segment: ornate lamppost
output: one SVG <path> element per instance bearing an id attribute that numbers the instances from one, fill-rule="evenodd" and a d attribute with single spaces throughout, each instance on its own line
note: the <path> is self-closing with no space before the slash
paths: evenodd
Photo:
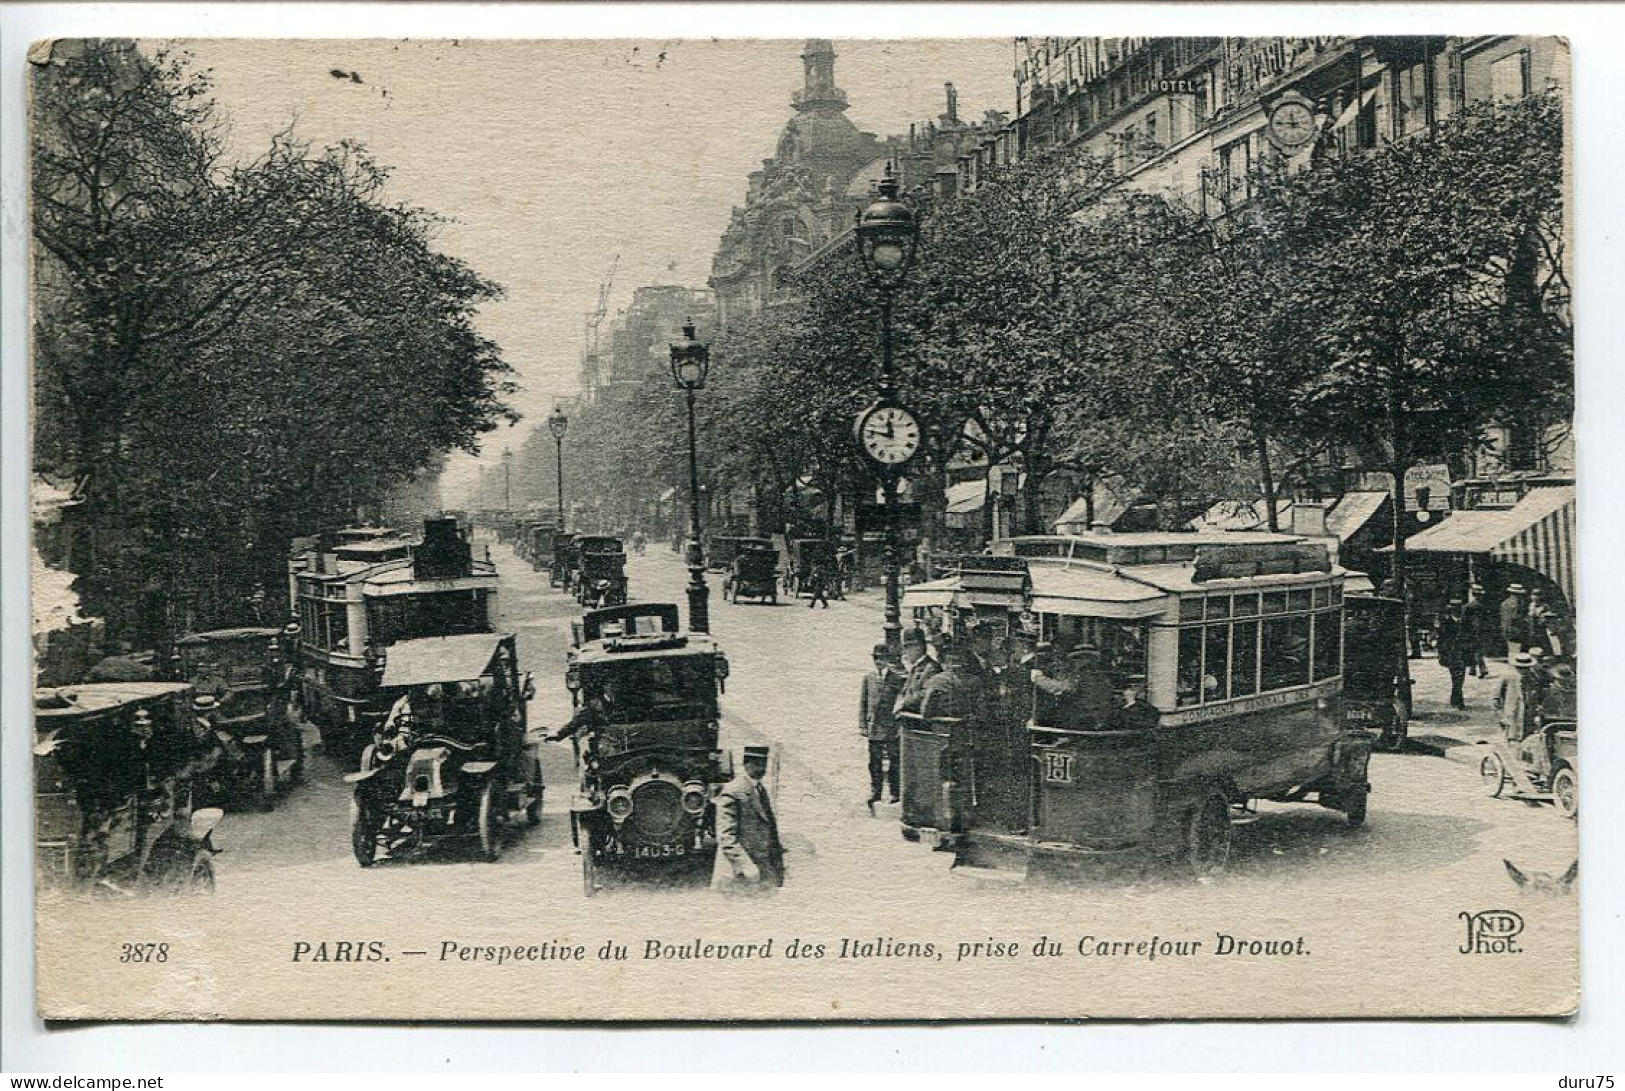
<path id="1" fill-rule="evenodd" d="M 547 418 L 547 424 L 556 442 L 556 484 L 558 523 L 557 530 L 562 533 L 565 529 L 565 505 L 563 487 L 562 452 L 562 443 L 568 427 L 568 418 L 559 406 L 555 405 L 553 413 Z"/>
<path id="2" fill-rule="evenodd" d="M 704 577 L 705 563 L 701 538 L 700 493 L 698 472 L 695 409 L 695 393 L 704 388 L 709 368 L 709 347 L 697 339 L 695 328 L 691 319 L 683 328 L 685 340 L 670 344 L 670 367 L 676 385 L 686 394 L 688 436 L 690 517 L 689 538 L 686 549 L 686 563 L 691 577 L 687 589 L 689 604 L 689 630 L 700 633 L 709 633 L 708 600 L 709 591 Z"/>
<path id="3" fill-rule="evenodd" d="M 898 199 L 898 181 L 889 162 L 875 201 L 856 215 L 855 232 L 860 263 L 880 296 L 882 320 L 882 352 L 876 400 L 858 415 L 853 431 L 858 445 L 879 479 L 884 508 L 885 542 L 883 559 L 886 597 L 883 630 L 886 644 L 895 651 L 901 648 L 901 614 L 896 500 L 898 482 L 904 468 L 917 456 L 923 434 L 917 415 L 897 398 L 893 369 L 892 298 L 914 260 L 919 228 L 912 210 Z"/>

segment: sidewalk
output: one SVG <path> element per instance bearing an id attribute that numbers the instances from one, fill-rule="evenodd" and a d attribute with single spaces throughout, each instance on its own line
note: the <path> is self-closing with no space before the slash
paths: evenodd
<path id="1" fill-rule="evenodd" d="M 1500 730 L 1494 700 L 1500 681 L 1511 670 L 1504 661 L 1487 660 L 1491 677 L 1481 679 L 1468 676 L 1464 688 L 1466 711 L 1449 708 L 1450 681 L 1448 672 L 1432 657 L 1409 660 L 1413 683 L 1413 713 L 1409 729 L 1409 745 L 1411 749 L 1476 766 L 1482 755 L 1481 745 L 1500 737 Z"/>

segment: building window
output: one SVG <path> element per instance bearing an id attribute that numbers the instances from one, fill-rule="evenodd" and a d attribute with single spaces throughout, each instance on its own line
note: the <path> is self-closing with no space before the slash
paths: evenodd
<path id="1" fill-rule="evenodd" d="M 1521 49 L 1494 62 L 1490 65 L 1491 85 L 1491 97 L 1497 101 L 1522 98 L 1530 93 L 1530 55 L 1528 49 Z"/>
<path id="2" fill-rule="evenodd" d="M 1427 124 L 1426 64 L 1418 64 L 1395 74 L 1394 85 L 1394 121 L 1396 136 L 1403 136 L 1425 129 Z"/>

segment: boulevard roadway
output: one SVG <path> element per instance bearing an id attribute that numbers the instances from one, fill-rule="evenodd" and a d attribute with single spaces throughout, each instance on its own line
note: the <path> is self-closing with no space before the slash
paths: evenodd
<path id="1" fill-rule="evenodd" d="M 935 892 L 935 897 L 962 897 L 972 885 L 949 876 L 949 854 L 930 852 L 899 837 L 895 807 L 867 811 L 866 748 L 856 729 L 857 689 L 880 631 L 881 601 L 875 590 L 813 610 L 802 601 L 774 606 L 723 602 L 720 574 L 710 573 L 712 632 L 729 658 L 731 669 L 723 702 L 724 744 L 767 743 L 777 755 L 775 799 L 789 854 L 787 898 L 874 897 L 876 887 Z M 1553 811 L 1485 797 L 1471 766 L 1423 754 L 1375 755 L 1371 776 L 1374 787 L 1367 828 L 1349 831 L 1335 813 L 1311 806 L 1263 806 L 1263 818 L 1238 828 L 1231 871 L 1218 882 L 1234 886 L 1304 883 L 1311 889 L 1383 876 L 1386 883 L 1413 871 L 1481 873 L 1508 858 L 1538 870 L 1562 870 L 1573 857 L 1572 826 Z M 364 874 L 350 856 L 347 832 L 348 790 L 334 765 L 318 755 L 306 782 L 290 791 L 271 814 L 228 814 L 218 837 L 227 850 L 218 860 L 221 894 L 259 885 L 252 878 L 285 869 L 320 874 L 322 886 L 394 889 L 407 896 L 425 883 L 441 883 L 448 868 L 496 898 L 507 883 L 580 892 L 579 862 L 570 845 L 567 810 L 575 775 L 568 743 L 543 745 L 547 793 L 544 822 L 537 828 L 511 827 L 506 853 L 496 865 L 470 860 L 451 848 L 419 860 L 384 863 Z M 522 667 L 534 673 L 537 692 L 529 710 L 532 729 L 553 730 L 571 715 L 562 672 L 576 605 L 499 543 L 488 543 L 503 580 L 500 595 L 504 627 L 517 634 Z M 687 573 L 676 553 L 658 545 L 627 563 L 633 599 L 683 603 Z M 1094 894 L 1187 886 L 1174 877 L 1089 885 Z M 1473 704 L 1487 710 L 1489 683 L 1474 682 Z"/>

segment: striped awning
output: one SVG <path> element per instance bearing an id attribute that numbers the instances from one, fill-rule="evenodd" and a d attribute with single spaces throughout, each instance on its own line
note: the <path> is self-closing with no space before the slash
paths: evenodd
<path id="1" fill-rule="evenodd" d="M 1524 520 L 1524 528 L 1495 547 L 1490 553 L 1496 559 L 1520 565 L 1540 573 L 1556 583 L 1570 603 L 1574 602 L 1574 549 L 1576 502 L 1573 485 L 1535 488 L 1513 508 L 1511 514 L 1519 514 Z"/>
<path id="2" fill-rule="evenodd" d="M 1574 549 L 1575 493 L 1572 485 L 1533 488 L 1516 506 L 1506 510 L 1470 510 L 1458 512 L 1434 527 L 1413 536 L 1406 542 L 1407 551 L 1483 555 L 1530 569 L 1554 581 L 1572 604 L 1574 593 Z"/>

